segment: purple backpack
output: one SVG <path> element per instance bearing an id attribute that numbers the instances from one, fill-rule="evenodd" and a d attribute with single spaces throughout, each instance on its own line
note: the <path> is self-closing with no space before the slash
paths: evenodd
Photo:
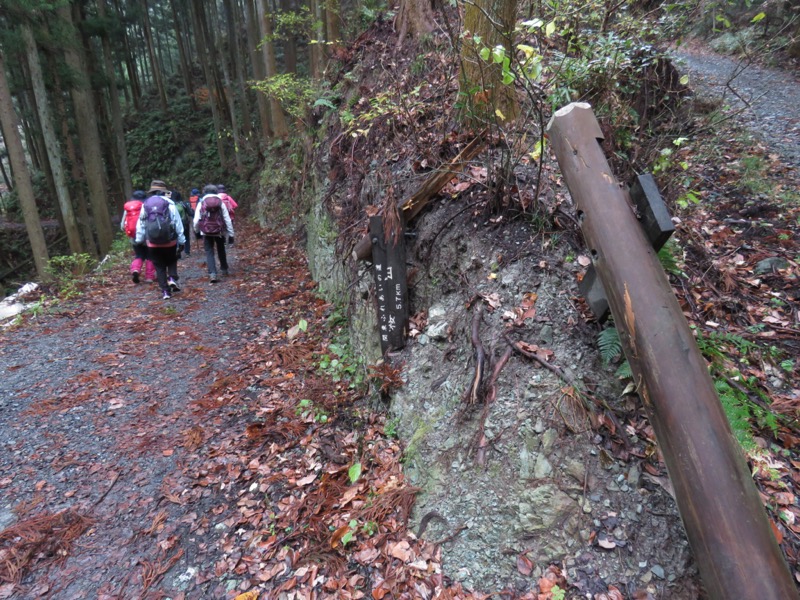
<path id="1" fill-rule="evenodd" d="M 155 245 L 165 245 L 177 239 L 177 232 L 174 224 L 172 220 L 169 208 L 169 202 L 164 198 L 155 194 L 144 201 L 144 208 L 146 217 L 145 226 L 145 232 L 147 241 Z"/>
<path id="2" fill-rule="evenodd" d="M 204 198 L 200 206 L 201 211 L 201 216 L 198 222 L 198 230 L 206 236 L 223 236 L 226 230 L 226 226 L 224 220 L 221 207 L 222 201 L 220 197 L 215 195 L 209 195 Z"/>

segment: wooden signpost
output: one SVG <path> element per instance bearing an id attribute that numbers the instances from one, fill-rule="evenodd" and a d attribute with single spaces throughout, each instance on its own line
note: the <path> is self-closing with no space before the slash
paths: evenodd
<path id="1" fill-rule="evenodd" d="M 405 245 L 402 232 L 387 241 L 385 235 L 383 217 L 374 215 L 369 221 L 369 236 L 371 243 L 373 270 L 377 303 L 377 314 L 382 353 L 401 348 L 405 345 L 405 338 L 408 328 L 408 296 L 406 272 Z"/>

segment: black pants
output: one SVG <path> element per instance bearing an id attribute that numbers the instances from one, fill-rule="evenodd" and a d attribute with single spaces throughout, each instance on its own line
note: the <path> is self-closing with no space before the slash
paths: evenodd
<path id="1" fill-rule="evenodd" d="M 187 220 L 187 221 L 183 223 L 185 238 L 184 250 L 187 255 L 189 255 L 191 250 L 191 236 L 192 238 L 191 231 L 192 231 L 191 226 L 191 221 Z"/>
<path id="2" fill-rule="evenodd" d="M 216 274 L 215 246 L 219 258 L 220 268 L 223 272 L 228 270 L 228 265 L 225 244 L 225 238 L 222 236 L 203 236 L 205 253 L 208 272 L 210 274 Z"/>
<path id="3" fill-rule="evenodd" d="M 178 280 L 177 263 L 177 245 L 166 247 L 149 247 L 149 257 L 156 269 L 156 274 L 159 287 L 163 291 L 168 290 L 168 277 L 172 278 L 176 281 Z"/>

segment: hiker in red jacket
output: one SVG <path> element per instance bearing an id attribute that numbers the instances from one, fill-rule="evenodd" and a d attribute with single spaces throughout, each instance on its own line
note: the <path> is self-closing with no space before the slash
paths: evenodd
<path id="1" fill-rule="evenodd" d="M 226 192 L 225 186 L 222 184 L 217 185 L 218 194 L 217 195 L 221 198 L 227 209 L 232 222 L 234 219 L 234 214 L 236 209 L 238 205 L 234 199 L 229 195 Z"/>
<path id="2" fill-rule="evenodd" d="M 138 190 L 133 193 L 132 197 L 124 206 L 124 213 L 121 220 L 121 228 L 131 240 L 134 257 L 130 265 L 130 271 L 133 282 L 137 284 L 140 282 L 141 269 L 144 262 L 145 266 L 145 280 L 152 283 L 156 277 L 156 272 L 155 267 L 152 261 L 148 259 L 148 252 L 146 244 L 137 244 L 135 240 L 137 223 L 139 218 L 143 202 L 146 198 L 145 191 Z"/>

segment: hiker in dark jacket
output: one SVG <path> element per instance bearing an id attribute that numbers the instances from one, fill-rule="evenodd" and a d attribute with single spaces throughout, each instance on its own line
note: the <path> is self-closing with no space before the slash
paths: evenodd
<path id="1" fill-rule="evenodd" d="M 186 241 L 184 248 L 184 252 L 187 257 L 190 256 L 191 250 L 191 243 L 190 236 L 188 234 L 194 213 L 189 202 L 183 199 L 179 191 L 172 189 L 169 196 L 175 205 L 181 218 L 184 230 Z"/>
<path id="2" fill-rule="evenodd" d="M 178 284 L 178 278 L 177 262 L 185 242 L 185 238 L 182 221 L 173 201 L 169 197 L 170 193 L 164 183 L 158 179 L 151 182 L 147 200 L 143 203 L 136 231 L 136 243 L 146 243 L 149 255 L 156 268 L 156 276 L 164 299 L 171 299 L 172 293 L 180 291 Z M 169 232 L 165 239 L 155 239 L 148 223 L 152 223 L 156 220 L 150 208 L 158 205 L 160 199 L 167 203 L 164 229 Z"/>
<path id="3" fill-rule="evenodd" d="M 218 188 L 214 185 L 206 185 L 203 190 L 203 196 L 198 202 L 193 223 L 194 230 L 203 237 L 206 261 L 210 281 L 214 283 L 218 281 L 215 253 L 215 248 L 218 255 L 221 273 L 224 277 L 229 274 L 229 268 L 225 246 L 226 240 L 231 246 L 234 242 L 234 228 L 227 207 L 218 194 Z"/>

